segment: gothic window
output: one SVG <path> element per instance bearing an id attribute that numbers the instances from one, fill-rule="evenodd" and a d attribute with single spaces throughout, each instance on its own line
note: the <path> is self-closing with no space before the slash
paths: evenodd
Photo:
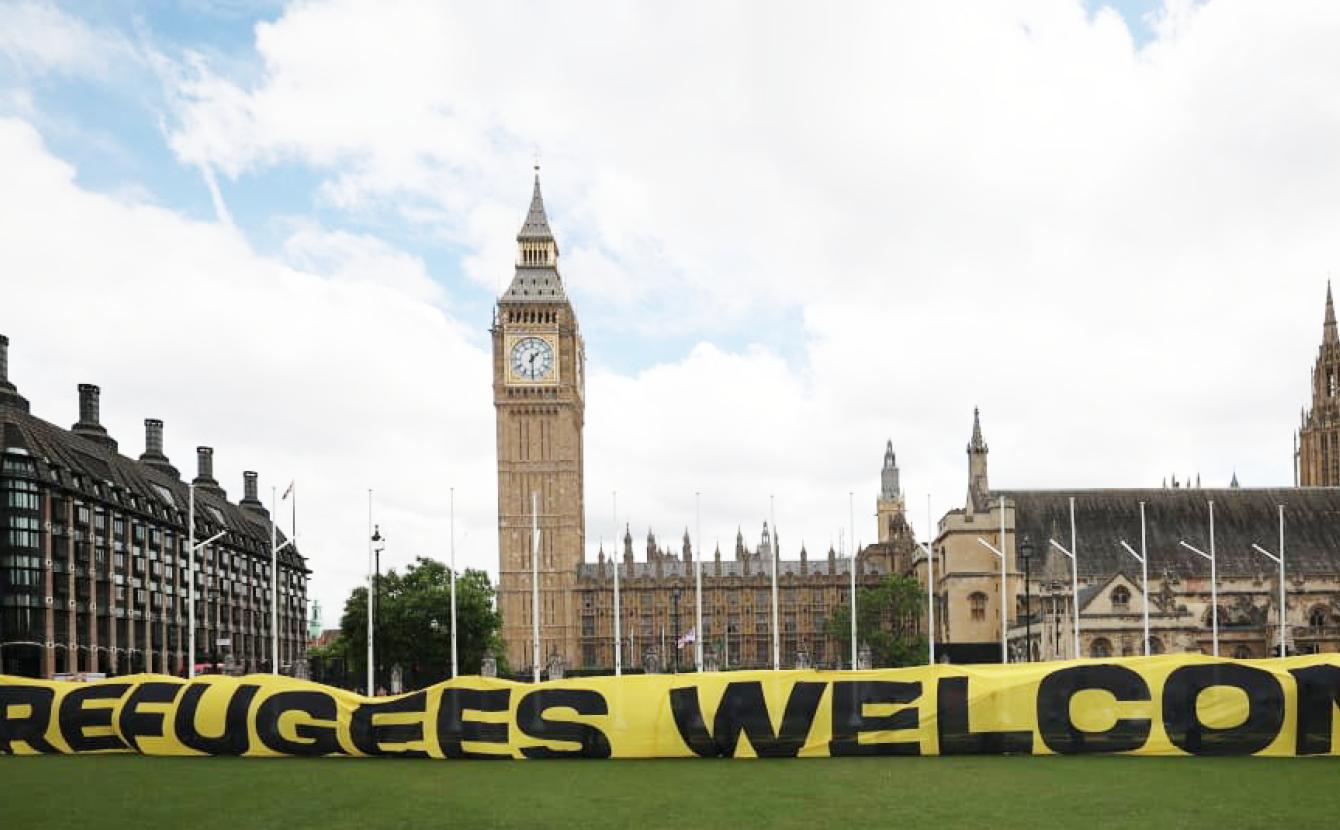
<path id="1" fill-rule="evenodd" d="M 1096 658 L 1103 658 L 1110 657 L 1112 653 L 1112 647 L 1110 641 L 1105 638 L 1098 638 L 1092 641 L 1090 648 L 1090 656 Z"/>
<path id="2" fill-rule="evenodd" d="M 1326 611 L 1322 608 L 1318 607 L 1311 610 L 1309 614 L 1309 626 L 1313 628 L 1321 628 L 1326 627 L 1328 621 Z"/>
<path id="3" fill-rule="evenodd" d="M 1129 590 L 1123 586 L 1118 586 L 1112 590 L 1110 597 L 1113 611 L 1119 613 L 1128 611 L 1131 597 Z"/>
<path id="4" fill-rule="evenodd" d="M 971 617 L 972 621 L 984 621 L 986 617 L 987 596 L 981 592 L 974 592 L 969 598 Z"/>
<path id="5" fill-rule="evenodd" d="M 1235 659 L 1248 659 L 1252 657 L 1250 649 L 1244 645 L 1239 645 L 1234 651 L 1233 655 Z"/>
<path id="6" fill-rule="evenodd" d="M 1327 395 L 1334 398 L 1337 394 L 1337 371 L 1333 368 L 1329 368 L 1327 371 Z"/>
<path id="7" fill-rule="evenodd" d="M 1160 638 L 1156 637 L 1151 637 L 1149 643 L 1149 651 L 1151 655 L 1161 654 L 1164 653 L 1164 646 Z"/>

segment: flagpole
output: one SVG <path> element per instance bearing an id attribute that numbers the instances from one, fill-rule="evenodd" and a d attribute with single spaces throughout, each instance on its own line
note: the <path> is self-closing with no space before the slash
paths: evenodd
<path id="1" fill-rule="evenodd" d="M 701 532 L 701 513 L 700 492 L 695 492 L 696 514 L 696 527 L 695 532 L 699 546 L 695 560 L 695 576 L 696 588 L 695 611 L 695 652 L 697 669 L 700 673 L 704 670 L 703 659 L 702 601 L 702 560 L 704 553 Z"/>
<path id="2" fill-rule="evenodd" d="M 188 484 L 188 559 L 189 601 L 188 676 L 191 680 L 195 678 L 196 627 L 195 618 L 196 597 L 195 576 L 196 576 L 195 555 L 196 551 L 194 530 L 195 508 L 195 484 Z"/>
<path id="3" fill-rule="evenodd" d="M 621 610 L 619 588 L 619 572 L 620 568 L 617 527 L 617 489 L 612 494 L 612 509 L 613 535 L 614 539 L 612 553 L 614 577 L 613 620 L 614 652 L 614 664 L 615 676 L 621 676 L 622 666 Z"/>
<path id="4" fill-rule="evenodd" d="M 1146 527 L 1145 502 L 1141 501 L 1139 505 L 1141 518 L 1141 554 L 1143 601 L 1144 656 L 1150 656 L 1150 634 L 1149 611 L 1147 535 Z"/>
<path id="5" fill-rule="evenodd" d="M 272 674 L 279 674 L 278 646 L 279 642 L 278 629 L 278 580 L 276 512 L 277 514 L 277 488 L 272 486 L 272 494 L 270 515 L 271 523 L 271 568 L 272 586 L 271 607 Z"/>
<path id="6" fill-rule="evenodd" d="M 849 490 L 849 537 L 848 542 L 853 545 L 849 558 L 850 594 L 850 629 L 851 669 L 856 671 L 858 654 L 857 647 L 857 605 L 856 582 L 856 549 L 854 537 L 854 493 Z"/>
<path id="7" fill-rule="evenodd" d="M 928 542 L 926 548 L 927 566 L 928 654 L 928 665 L 934 665 L 936 661 L 935 655 L 934 590 L 933 548 L 935 536 L 935 531 L 932 524 L 931 494 L 927 494 Z"/>
<path id="8" fill-rule="evenodd" d="M 454 516 L 454 487 L 450 487 L 450 559 L 449 572 L 450 576 L 451 652 L 451 677 L 458 677 L 457 624 L 456 570 L 455 557 Z"/>
<path id="9" fill-rule="evenodd" d="M 1075 497 L 1071 496 L 1069 500 L 1071 533 L 1071 545 L 1070 556 L 1072 563 L 1072 591 L 1074 646 L 1073 659 L 1079 659 L 1082 655 L 1080 649 L 1080 612 L 1078 592 L 1077 533 L 1076 526 Z"/>
<path id="10" fill-rule="evenodd" d="M 539 611 L 538 561 L 540 545 L 540 532 L 538 526 L 538 494 L 533 491 L 532 496 L 532 644 L 533 678 L 536 683 L 540 682 L 540 670 Z"/>
<path id="11" fill-rule="evenodd" d="M 367 623 L 367 647 L 366 694 L 370 697 L 375 694 L 374 681 L 374 612 L 373 541 L 373 524 L 372 520 L 373 500 L 373 489 L 368 488 L 368 558 Z"/>
<path id="12" fill-rule="evenodd" d="M 780 648 L 778 626 L 778 595 L 777 572 L 778 561 L 776 536 L 777 532 L 775 517 L 775 503 L 774 496 L 770 495 L 770 515 L 772 523 L 772 535 L 770 539 L 770 554 L 772 617 L 772 665 L 774 672 L 780 668 Z"/>

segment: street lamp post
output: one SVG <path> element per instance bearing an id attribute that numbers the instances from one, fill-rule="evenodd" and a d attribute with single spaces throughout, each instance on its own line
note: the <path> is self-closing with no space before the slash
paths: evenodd
<path id="1" fill-rule="evenodd" d="M 380 534 L 378 525 L 374 525 L 374 531 L 370 539 L 373 547 L 374 563 L 374 576 L 372 590 L 369 601 L 370 617 L 370 647 L 369 684 L 368 695 L 375 695 L 376 685 L 379 679 L 379 665 L 380 655 L 375 648 L 376 634 L 380 611 L 380 555 L 384 549 L 384 539 Z"/>
<path id="2" fill-rule="evenodd" d="M 672 616 L 673 634 L 675 642 L 674 659 L 674 672 L 678 674 L 679 666 L 680 637 L 679 624 L 679 611 L 680 589 L 676 587 L 672 589 L 671 597 L 672 599 Z"/>
<path id="3" fill-rule="evenodd" d="M 1031 634 L 1031 581 L 1030 564 L 1034 549 L 1029 535 L 1025 534 L 1019 546 L 1019 555 L 1023 562 L 1025 571 L 1025 622 L 1026 626 L 1025 662 L 1032 662 L 1033 656 Z"/>

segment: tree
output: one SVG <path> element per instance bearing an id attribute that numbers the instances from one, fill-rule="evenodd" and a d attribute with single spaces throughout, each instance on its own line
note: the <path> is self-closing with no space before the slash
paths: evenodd
<path id="1" fill-rule="evenodd" d="M 380 577 L 379 606 L 375 611 L 378 684 L 389 685 L 391 666 L 400 665 L 408 686 L 427 685 L 450 676 L 451 621 L 450 572 L 444 563 L 421 556 L 401 574 L 392 569 Z M 498 655 L 500 671 L 504 671 L 500 636 L 501 616 L 493 607 L 494 590 L 485 571 L 466 569 L 456 580 L 459 670 L 463 674 L 478 674 L 486 653 Z M 341 620 L 341 639 L 351 668 L 364 677 L 366 673 L 367 633 L 367 587 L 358 587 L 349 595 Z"/>
<path id="2" fill-rule="evenodd" d="M 857 641 L 870 646 L 873 665 L 877 667 L 894 667 L 926 664 L 928 653 L 928 642 L 921 630 L 924 594 L 920 584 L 911 576 L 889 575 L 879 585 L 858 589 Z M 850 638 L 850 610 L 848 605 L 837 609 L 827 623 L 827 634 L 845 643 Z"/>

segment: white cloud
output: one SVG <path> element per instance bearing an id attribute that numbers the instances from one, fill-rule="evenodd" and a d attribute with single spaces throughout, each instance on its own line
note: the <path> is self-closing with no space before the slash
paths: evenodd
<path id="1" fill-rule="evenodd" d="M 189 479 L 194 473 L 194 445 L 215 446 L 216 474 L 234 499 L 240 497 L 242 469 L 260 469 L 264 486 L 298 479 L 302 548 L 315 572 L 312 590 L 334 614 L 365 566 L 366 487 L 376 487 L 380 517 L 391 539 L 387 564 L 401 564 L 417 554 L 445 556 L 447 487 L 457 486 L 458 531 L 484 541 L 494 526 L 491 463 L 491 412 L 452 391 L 459 383 L 479 390 L 489 385 L 489 362 L 477 335 L 445 315 L 419 261 L 374 240 L 307 229 L 295 233 L 284 250 L 295 266 L 258 255 L 232 227 L 188 220 L 167 210 L 90 193 L 73 184 L 74 169 L 48 154 L 33 128 L 20 120 L 0 120 L 0 154 L 16 174 L 0 193 L 0 227 L 4 227 L 5 316 L 0 326 L 11 338 L 11 376 L 38 415 L 61 425 L 75 421 L 75 384 L 94 381 L 103 387 L 102 419 L 128 456 L 142 451 L 143 417 L 165 419 L 168 454 Z M 496 548 L 477 543 L 460 551 L 462 565 L 493 568 Z"/>
<path id="2" fill-rule="evenodd" d="M 115 33 L 97 29 L 48 2 L 10 2 L 0 8 L 0 52 L 17 71 L 29 75 L 41 75 L 49 73 L 78 74 L 104 73 L 116 62 L 133 57 L 134 51 L 124 39 Z"/>
<path id="3" fill-rule="evenodd" d="M 1322 280 L 1337 259 L 1340 117 L 1340 9 L 1332 4 L 1173 3 L 1156 21 L 1157 38 L 1139 50 L 1116 13 L 1087 14 L 1080 2 L 872 4 L 865 6 L 707 4 L 547 6 L 347 1 L 299 4 L 257 29 L 260 81 L 240 83 L 202 58 L 179 70 L 171 143 L 180 160 L 238 178 L 301 164 L 321 175 L 323 208 L 423 225 L 465 251 L 461 271 L 481 286 L 507 282 L 533 148 L 542 150 L 546 198 L 564 250 L 563 269 L 592 348 L 586 466 L 589 541 L 610 536 L 610 490 L 641 543 L 648 523 L 672 539 L 693 522 L 693 491 L 704 492 L 704 535 L 729 547 L 738 521 L 753 542 L 774 493 L 784 542 L 824 546 L 847 521 L 847 492 L 856 492 L 859 537 L 867 539 L 883 439 L 893 437 L 919 526 L 923 493 L 934 492 L 936 513 L 961 500 L 972 405 L 982 405 L 994 483 L 1009 486 L 1151 485 L 1171 471 L 1222 484 L 1236 468 L 1245 485 L 1289 482 L 1289 439 L 1320 333 Z M 328 491 L 305 501 L 325 525 L 317 577 L 345 582 L 361 567 L 358 493 L 374 475 L 387 484 L 387 532 L 427 548 L 453 479 L 470 534 L 470 560 L 494 567 L 492 420 L 484 319 L 455 319 L 413 252 L 314 223 L 295 232 L 280 262 L 256 255 L 234 231 L 88 195 L 49 174 L 29 195 L 52 191 L 99 216 L 59 224 L 97 235 L 77 250 L 38 251 L 14 273 L 65 273 L 65 293 L 105 299 L 107 277 L 161 299 L 154 330 L 123 330 L 90 311 L 78 328 L 131 346 L 90 356 L 58 337 L 76 321 L 27 331 L 51 366 L 103 371 L 143 401 L 164 394 L 133 365 L 168 338 L 188 338 L 204 304 L 214 334 L 183 350 L 199 386 L 168 422 L 220 434 L 220 462 L 243 450 L 312 472 Z M 685 332 L 705 342 L 688 354 L 625 376 L 608 369 L 611 351 Z M 229 417 L 197 411 L 217 385 L 256 402 Z M 57 405 L 78 378 L 62 379 Z"/>

